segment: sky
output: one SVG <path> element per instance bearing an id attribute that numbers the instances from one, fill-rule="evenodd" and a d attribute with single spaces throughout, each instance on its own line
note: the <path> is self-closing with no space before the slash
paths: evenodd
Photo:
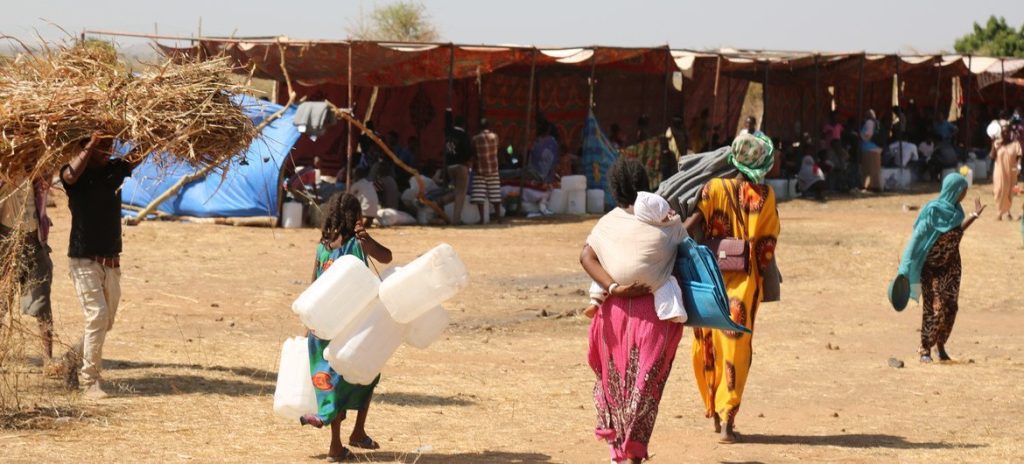
<path id="1" fill-rule="evenodd" d="M 992 14 L 1004 16 L 1013 27 L 1024 25 L 1024 7 L 1021 0 L 862 0 L 839 2 L 820 0 L 704 0 L 642 0 L 620 1 L 574 0 L 516 0 L 499 2 L 483 0 L 427 0 L 423 2 L 445 41 L 475 44 L 516 44 L 552 47 L 585 45 L 662 46 L 667 43 L 676 48 L 704 49 L 721 47 L 805 51 L 850 51 L 924 53 L 951 50 L 954 39 L 970 31 L 974 21 L 984 22 Z M 203 34 L 248 36 L 279 35 L 307 39 L 344 39 L 354 19 L 386 1 L 329 0 L 53 0 L 6 1 L 0 18 L 0 33 L 31 40 L 37 32 L 49 41 L 64 36 L 52 23 L 76 34 L 85 29 L 125 31 L 187 36 L 196 34 L 201 20 Z M 119 39 L 120 44 L 128 47 L 139 42 Z"/>

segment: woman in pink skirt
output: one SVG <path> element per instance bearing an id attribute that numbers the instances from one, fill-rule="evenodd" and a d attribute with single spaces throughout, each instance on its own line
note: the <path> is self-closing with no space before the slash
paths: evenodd
<path id="1" fill-rule="evenodd" d="M 607 296 L 594 317 L 590 330 L 589 363 L 597 377 L 594 394 L 597 416 L 596 437 L 610 443 L 612 462 L 640 462 L 648 457 L 647 446 L 653 431 L 663 390 L 671 369 L 682 333 L 682 324 L 660 320 L 656 313 L 652 291 L 671 276 L 677 247 L 687 235 L 680 222 L 674 227 L 656 226 L 637 220 L 632 212 L 638 192 L 649 188 L 649 181 L 643 166 L 634 160 L 620 158 L 609 173 L 609 185 L 618 207 L 604 216 L 593 229 L 580 258 L 584 271 L 607 292 Z"/>

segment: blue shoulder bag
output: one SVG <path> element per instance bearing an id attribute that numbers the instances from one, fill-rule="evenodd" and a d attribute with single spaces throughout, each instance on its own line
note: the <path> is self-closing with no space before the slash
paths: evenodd
<path id="1" fill-rule="evenodd" d="M 716 258 L 708 247 L 700 245 L 691 238 L 686 237 L 678 248 L 675 264 L 676 272 L 682 292 L 684 303 L 688 318 L 685 325 L 689 326 L 750 333 L 750 329 L 735 323 L 730 316 L 729 300 L 724 282 Z"/>

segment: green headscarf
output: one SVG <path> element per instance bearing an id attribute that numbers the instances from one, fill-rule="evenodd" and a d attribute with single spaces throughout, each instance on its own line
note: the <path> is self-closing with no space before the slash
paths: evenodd
<path id="1" fill-rule="evenodd" d="M 750 180 L 755 183 L 762 184 L 765 176 L 774 166 L 773 143 L 767 136 L 762 133 L 753 134 L 745 133 L 736 137 L 731 146 L 727 160 Z"/>
<path id="2" fill-rule="evenodd" d="M 911 237 L 903 253 L 899 268 L 898 273 L 907 277 L 910 284 L 910 296 L 917 301 L 920 294 L 920 281 L 921 271 L 930 250 L 941 235 L 962 225 L 965 215 L 959 201 L 968 187 L 967 178 L 957 173 L 951 173 L 944 178 L 942 188 L 938 198 L 927 203 L 922 209 L 915 223 Z"/>

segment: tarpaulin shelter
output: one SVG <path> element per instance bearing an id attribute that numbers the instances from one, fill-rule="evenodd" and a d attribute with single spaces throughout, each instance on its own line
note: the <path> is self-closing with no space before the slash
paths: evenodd
<path id="1" fill-rule="evenodd" d="M 279 190 L 282 170 L 290 151 L 300 135 L 292 123 L 295 109 L 290 107 L 277 119 L 264 128 L 260 135 L 243 155 L 232 159 L 226 170 L 218 170 L 202 179 L 186 185 L 181 191 L 159 206 L 157 210 L 167 215 L 209 218 L 228 217 L 274 217 L 278 215 Z M 200 168 L 158 157 L 148 157 L 124 183 L 121 192 L 122 204 L 143 208 L 183 177 L 194 173 Z M 257 126 L 265 119 L 283 108 L 279 105 L 245 96 L 235 96 L 235 100 Z"/>
<path id="2" fill-rule="evenodd" d="M 858 123 L 870 107 L 884 120 L 894 102 L 942 111 L 962 106 L 965 126 L 983 115 L 982 109 L 1015 107 L 1013 78 L 1024 76 L 1023 59 L 950 55 L 913 55 L 720 49 L 704 51 L 658 47 L 608 47 L 544 48 L 535 46 L 292 40 L 285 38 L 180 38 L 92 31 L 87 34 L 191 41 L 190 48 L 160 47 L 166 55 L 187 58 L 231 57 L 242 71 L 283 83 L 282 61 L 300 96 L 329 100 L 341 107 L 353 107 L 361 118 L 373 119 L 379 132 L 396 131 L 404 141 L 413 135 L 420 141 L 417 154 L 421 164 L 439 164 L 443 139 L 443 111 L 448 106 L 467 119 L 471 133 L 480 115 L 487 115 L 503 146 L 510 143 L 520 152 L 529 146 L 538 117 L 555 124 L 565 148 L 574 151 L 581 145 L 584 122 L 590 109 L 606 128 L 615 122 L 631 143 L 640 114 L 649 116 L 651 133 L 661 132 L 676 115 L 690 125 L 705 109 L 709 115 L 709 128 L 717 128 L 723 142 L 735 134 L 749 83 L 763 84 L 764 112 L 762 129 L 773 136 L 791 140 L 807 133 L 816 138 L 832 107 Z M 302 138 L 293 150 L 298 159 L 319 155 L 327 171 L 338 167 L 352 146 L 344 126 L 337 126 L 316 141 Z M 971 131 L 961 127 L 962 142 L 970 144 Z"/>

